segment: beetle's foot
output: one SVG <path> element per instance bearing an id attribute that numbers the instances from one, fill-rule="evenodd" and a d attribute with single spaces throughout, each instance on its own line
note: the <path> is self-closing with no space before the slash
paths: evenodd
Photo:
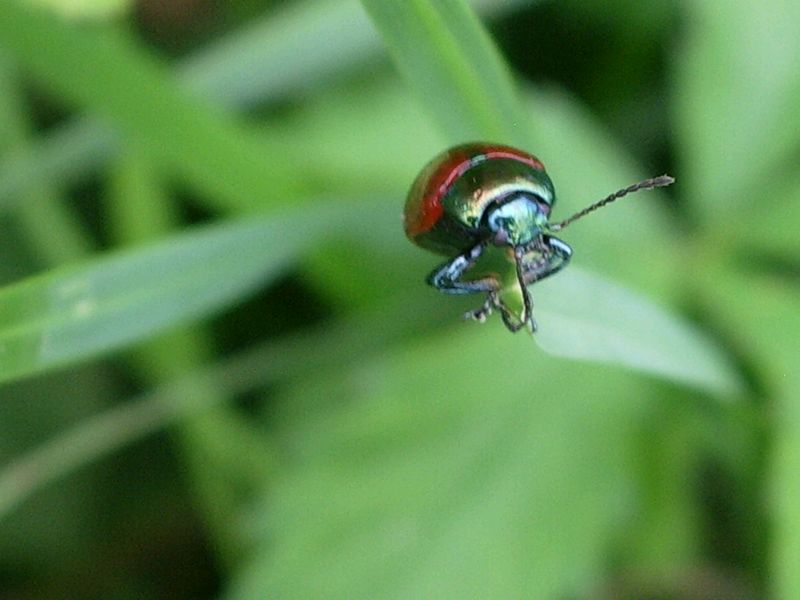
<path id="1" fill-rule="evenodd" d="M 522 321 L 515 315 L 511 311 L 506 309 L 502 311 L 502 315 L 503 321 L 508 330 L 515 333 L 525 327 L 526 323 Z"/>
<path id="2" fill-rule="evenodd" d="M 469 311 L 464 314 L 464 320 L 471 320 L 475 321 L 479 323 L 485 323 L 488 317 L 492 314 L 493 310 L 491 305 L 484 304 L 483 306 L 477 309 Z"/>
<path id="3" fill-rule="evenodd" d="M 515 313 L 504 304 L 500 303 L 495 305 L 501 312 L 504 324 L 508 330 L 514 333 L 526 328 L 533 334 L 537 329 L 537 325 L 535 320 L 531 314 L 527 319 Z"/>
<path id="4" fill-rule="evenodd" d="M 479 323 L 484 323 L 492 313 L 497 304 L 497 299 L 495 293 L 489 293 L 482 306 L 477 309 L 468 312 L 463 315 L 466 320 L 473 320 Z"/>

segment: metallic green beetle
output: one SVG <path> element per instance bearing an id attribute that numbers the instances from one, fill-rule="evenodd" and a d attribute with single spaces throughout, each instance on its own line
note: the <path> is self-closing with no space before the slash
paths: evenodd
<path id="1" fill-rule="evenodd" d="M 414 182 L 408 195 L 404 212 L 404 226 L 407 237 L 418 246 L 437 253 L 455 257 L 433 270 L 427 279 L 428 283 L 443 292 L 451 294 L 485 293 L 488 297 L 480 307 L 464 316 L 483 323 L 495 308 L 500 311 L 506 327 L 514 333 L 527 325 L 532 333 L 536 330 L 532 300 L 528 286 L 557 272 L 568 264 L 573 253 L 570 246 L 552 235 L 583 216 L 631 192 L 670 185 L 675 180 L 666 175 L 643 181 L 620 190 L 561 222 L 549 223 L 549 217 L 556 200 L 554 187 L 541 162 L 535 156 L 511 147 L 486 143 L 470 143 L 454 147 L 437 156 L 425 166 Z M 489 245 L 508 248 L 508 257 L 514 264 L 523 302 L 523 313 L 519 317 L 500 299 L 502 284 L 496 275 L 485 274 L 476 279 L 462 280 L 465 273 L 474 266 Z"/>

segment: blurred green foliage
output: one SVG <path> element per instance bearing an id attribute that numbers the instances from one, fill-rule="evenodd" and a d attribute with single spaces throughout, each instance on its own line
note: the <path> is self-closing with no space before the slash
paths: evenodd
<path id="1" fill-rule="evenodd" d="M 800 6 L 790 2 L 527 2 L 523 0 L 367 0 L 74 2 L 8 0 L 0 15 L 0 594 L 13 598 L 629 598 L 800 599 L 800 422 L 798 213 L 800 132 Z M 482 327 L 458 321 L 475 300 L 440 296 L 422 282 L 437 260 L 403 240 L 399 217 L 407 187 L 425 161 L 449 144 L 476 139 L 512 143 L 542 157 L 560 195 L 557 215 L 565 215 L 637 179 L 667 171 L 678 179 L 673 189 L 621 201 L 567 232 L 576 264 L 534 290 L 540 334 L 511 336 L 494 319 Z"/>

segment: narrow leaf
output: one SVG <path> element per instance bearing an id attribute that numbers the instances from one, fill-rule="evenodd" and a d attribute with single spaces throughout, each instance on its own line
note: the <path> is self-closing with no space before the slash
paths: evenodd
<path id="1" fill-rule="evenodd" d="M 506 142 L 523 146 L 528 140 L 528 132 L 509 71 L 493 42 L 470 8 L 461 0 L 411 0 L 407 2 L 386 2 L 379 0 L 363 0 L 363 4 L 373 20 L 399 67 L 452 141 L 483 139 Z"/>
<path id="2" fill-rule="evenodd" d="M 736 370 L 720 347 L 693 327 L 638 295 L 573 266 L 564 272 L 533 287 L 541 329 L 536 338 L 540 345 L 551 354 L 568 357 L 617 364 L 691 385 L 726 399 L 742 392 L 742 383 Z"/>
<path id="3" fill-rule="evenodd" d="M 155 245 L 126 251 L 74 268 L 56 271 L 15 284 L 0 291 L 0 382 L 80 360 L 137 341 L 165 328 L 205 316 L 236 301 L 277 275 L 307 247 L 308 238 L 316 238 L 335 218 L 342 219 L 349 210 L 318 210 L 271 219 L 259 218 L 209 227 L 180 235 Z M 360 219 L 364 211 L 350 212 Z"/>
<path id="4" fill-rule="evenodd" d="M 307 0 L 289 4 L 242 28 L 177 63 L 175 73 L 185 89 L 230 107 L 248 107 L 260 102 L 268 102 L 324 85 L 368 62 L 377 62 L 383 55 L 380 39 L 357 0 Z M 49 133 L 28 151 L 0 157 L 0 209 L 45 177 L 51 181 L 73 181 L 105 164 L 119 149 L 119 137 L 104 121 L 87 116 L 81 116 Z M 472 3 L 484 15 L 496 15 L 506 13 L 523 4 L 528 4 L 528 0 L 479 0 Z M 326 44 L 308 44 L 310 39 L 324 39 Z M 278 164 L 272 155 L 269 159 L 273 167 Z"/>
<path id="5" fill-rule="evenodd" d="M 0 10 L 0 46 L 49 87 L 73 104 L 90 110 L 110 119 L 154 157 L 175 170 L 204 195 L 212 194 L 224 207 L 250 208 L 298 194 L 305 181 L 299 174 L 300 163 L 293 164 L 285 151 L 270 146 L 266 140 L 258 141 L 227 114 L 182 92 L 170 76 L 165 66 L 141 49 L 131 37 L 108 29 L 79 27 L 35 10 L 23 9 L 16 0 L 11 0 Z"/>

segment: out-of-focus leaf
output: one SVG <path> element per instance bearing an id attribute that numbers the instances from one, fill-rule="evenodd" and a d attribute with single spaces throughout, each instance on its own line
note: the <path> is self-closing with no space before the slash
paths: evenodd
<path id="1" fill-rule="evenodd" d="M 640 403 L 625 400 L 627 389 L 614 374 L 572 367 L 536 354 L 528 339 L 497 329 L 463 327 L 398 353 L 306 380 L 285 399 L 283 414 L 277 415 L 285 446 L 287 471 L 262 509 L 266 530 L 262 549 L 235 582 L 230 598 L 284 597 L 370 598 L 559 597 L 580 591 L 600 573 L 609 537 L 634 504 L 633 486 L 626 456 Z"/>
<path id="2" fill-rule="evenodd" d="M 230 106 L 245 107 L 295 94 L 329 82 L 369 61 L 375 61 L 384 55 L 378 36 L 357 0 L 309 0 L 292 3 L 244 29 L 240 29 L 179 63 L 177 67 L 177 77 L 188 89 Z M 49 181 L 72 180 L 95 170 L 119 150 L 118 135 L 96 118 L 82 117 L 54 130 L 26 152 L 0 157 L 0 208 L 46 176 Z M 502 14 L 528 2 L 528 0 L 478 0 L 472 4 L 485 15 Z M 325 44 L 310 44 L 308 40 L 325 40 Z"/>
<path id="3" fill-rule="evenodd" d="M 285 150 L 270 145 L 267 139 L 258 140 L 225 113 L 183 93 L 171 79 L 166 68 L 144 52 L 131 37 L 115 31 L 74 26 L 33 10 L 21 8 L 17 0 L 11 0 L 0 12 L 0 46 L 48 86 L 71 102 L 108 117 L 156 160 L 177 171 L 204 196 L 210 195 L 224 207 L 253 208 L 279 200 L 282 206 L 289 197 L 308 187 L 300 169 L 302 162 L 294 162 Z"/>
<path id="4" fill-rule="evenodd" d="M 44 377 L 34 380 L 3 385 L 0 406 L 0 472 L 5 471 L 18 455 L 33 452 L 46 440 L 104 408 L 106 400 L 113 391 L 114 374 L 101 363 L 90 367 L 73 369 L 59 377 Z M 90 548 L 93 535 L 85 525 L 95 516 L 98 484 L 103 477 L 95 478 L 95 474 L 84 472 L 79 476 L 41 494 L 36 501 L 14 514 L 14 519 L 3 519 L 2 513 L 6 500 L 28 485 L 25 477 L 15 480 L 12 486 L 4 486 L 0 475 L 0 556 L 3 562 L 34 565 L 43 561 L 49 564 L 66 562 Z M 3 585 L 4 593 L 11 590 L 7 579 Z M 54 527 L 60 539 L 59 543 L 54 543 Z"/>
<path id="5" fill-rule="evenodd" d="M 0 522 L 29 497 L 48 485 L 96 462 L 118 450 L 179 421 L 202 414 L 226 398 L 250 392 L 267 385 L 305 379 L 309 372 L 348 368 L 413 336 L 423 336 L 442 324 L 448 308 L 432 296 L 411 304 L 404 298 L 366 310 L 334 324 L 326 323 L 280 339 L 267 341 L 206 367 L 194 369 L 142 396 L 110 409 L 55 435 L 37 447 L 14 458 L 0 468 Z M 196 389 L 211 388 L 218 390 L 218 395 L 196 394 Z"/>
<path id="6" fill-rule="evenodd" d="M 279 122 L 268 124 L 269 134 L 275 141 L 292 148 L 295 154 L 315 157 L 315 174 L 333 185 L 360 191 L 373 190 L 387 194 L 385 201 L 395 203 L 399 217 L 407 191 L 417 173 L 428 160 L 441 150 L 444 144 L 443 137 L 432 125 L 421 106 L 400 82 L 383 80 L 369 85 L 357 85 L 346 89 L 334 90 L 307 103 Z"/>
<path id="7" fill-rule="evenodd" d="M 344 71 L 381 57 L 379 38 L 357 0 L 311 0 L 291 3 L 193 55 L 183 61 L 178 70 L 179 79 L 189 87 L 231 106 L 247 106 L 311 88 L 334 79 Z M 310 43 L 321 40 L 325 43 Z"/>
<path id="8" fill-rule="evenodd" d="M 770 509 L 773 538 L 770 566 L 770 587 L 775 598 L 792 598 L 800 594 L 800 575 L 797 569 L 797 558 L 800 553 L 800 486 L 797 475 L 800 468 L 800 381 L 795 375 L 781 387 L 774 434 L 775 441 L 771 458 L 770 489 Z M 796 309 L 797 301 L 796 297 L 790 306 Z M 785 350 L 795 351 L 797 345 L 793 345 Z M 790 311 L 789 318 L 796 314 Z"/>
<path id="9" fill-rule="evenodd" d="M 133 0 L 24 0 L 33 6 L 46 8 L 66 18 L 82 21 L 100 21 L 122 16 L 133 4 Z"/>
<path id="10" fill-rule="evenodd" d="M 800 53 L 800 3 L 789 0 L 772 0 L 756 3 L 740 0 L 725 3 L 692 0 L 682 3 L 687 10 L 686 27 L 687 36 L 677 65 L 675 103 L 676 124 L 679 135 L 681 165 L 679 169 L 687 192 L 698 212 L 711 226 L 719 213 L 742 210 L 747 214 L 765 182 L 789 162 L 800 141 L 800 72 L 797 64 Z"/>
<path id="11" fill-rule="evenodd" d="M 241 510 L 241 491 L 261 485 L 271 469 L 263 438 L 247 418 L 231 405 L 232 398 L 214 384 L 198 378 L 188 381 L 183 390 L 184 397 L 208 409 L 182 421 L 175 435 L 193 493 L 207 531 L 215 540 L 214 556 L 221 562 L 231 562 L 240 550 L 228 524 Z M 114 165 L 108 187 L 109 219 L 118 240 L 126 243 L 151 239 L 175 230 L 180 225 L 180 212 L 174 200 L 167 195 L 155 169 L 146 157 L 131 147 Z M 139 378 L 149 385 L 159 385 L 213 360 L 215 345 L 210 330 L 201 323 L 195 323 L 157 337 L 137 347 L 130 362 Z M 169 413 L 160 405 L 159 417 L 141 427 L 117 428 L 116 434 L 104 438 L 97 427 L 87 439 L 100 439 L 101 443 L 89 447 L 95 450 L 106 449 L 126 436 L 134 437 L 145 429 L 167 421 Z M 52 472 L 62 473 L 70 468 L 69 461 L 58 460 Z M 90 452 L 82 452 L 79 457 L 86 457 Z M 103 421 L 107 425 L 113 422 L 110 418 Z M 255 456 L 260 459 L 243 460 Z"/>
<path id="12" fill-rule="evenodd" d="M 212 96 L 227 105 L 246 106 L 306 90 L 334 80 L 338 76 L 368 62 L 374 62 L 384 57 L 380 38 L 357 0 L 307 0 L 292 3 L 186 59 L 179 68 L 180 79 L 192 89 Z M 473 0 L 470 4 L 484 16 L 489 17 L 509 12 L 518 7 L 531 4 L 531 0 Z M 324 40 L 325 44 L 312 44 L 309 40 Z"/>
<path id="13" fill-rule="evenodd" d="M 702 546 L 702 539 L 699 533 L 702 516 L 695 486 L 686 483 L 697 470 L 697 454 L 701 451 L 695 424 L 698 419 L 699 403 L 677 404 L 674 393 L 669 401 L 657 405 L 649 398 L 651 405 L 638 438 L 638 445 L 632 452 L 632 459 L 642 495 L 640 509 L 619 533 L 625 543 L 621 551 L 625 556 L 626 567 L 644 573 L 678 572 L 696 567 Z"/>
<path id="14" fill-rule="evenodd" d="M 71 206 L 66 205 L 45 173 L 35 173 L 36 184 L 21 196 L 18 209 L 14 215 L 35 252 L 49 264 L 55 265 L 84 256 L 92 249 L 88 234 L 84 230 Z M 29 149 L 32 142 L 31 121 L 16 72 L 9 63 L 0 57 L 0 155 L 5 156 Z"/>
<path id="15" fill-rule="evenodd" d="M 313 211 L 291 214 L 271 219 L 258 218 L 210 227 L 177 236 L 153 246 L 130 250 L 71 269 L 59 270 L 15 284 L 0 291 L 0 380 L 12 379 L 83 359 L 141 339 L 165 328 L 210 314 L 236 301 L 277 275 L 307 247 L 308 240 L 317 238 L 334 223 L 346 222 L 350 217 L 359 220 L 365 214 L 363 209 L 320 207 Z"/>
<path id="16" fill-rule="evenodd" d="M 533 287 L 538 307 L 536 313 L 542 325 L 536 336 L 537 342 L 551 354 L 617 364 L 694 386 L 725 399 L 743 391 L 741 380 L 729 359 L 716 344 L 690 325 L 632 292 L 571 266 L 557 277 L 550 278 Z"/>
<path id="17" fill-rule="evenodd" d="M 452 142 L 485 139 L 524 146 L 529 138 L 529 132 L 514 89 L 510 74 L 497 49 L 471 9 L 462 0 L 412 0 L 402 3 L 377 0 L 361 0 L 382 35 L 399 68 L 435 117 L 436 121 Z"/>
<path id="18" fill-rule="evenodd" d="M 712 224 L 709 237 L 714 240 L 719 239 L 723 249 L 736 251 L 737 245 L 743 258 L 756 252 L 770 255 L 770 258 L 779 256 L 794 257 L 800 256 L 800 237 L 797 230 L 800 225 L 800 172 L 795 172 L 784 178 L 777 177 L 764 186 L 762 191 L 758 196 L 758 215 L 752 215 L 738 210 L 724 211 L 718 216 L 718 222 Z"/>
<path id="19" fill-rule="evenodd" d="M 799 281 L 736 271 L 718 267 L 707 274 L 704 291 L 714 303 L 723 325 L 741 348 L 745 348 L 759 368 L 773 400 L 769 413 L 772 435 L 768 505 L 771 543 L 770 547 L 768 583 L 772 598 L 800 598 L 800 572 L 797 568 L 797 558 L 800 554 L 800 413 L 800 370 L 797 363 L 800 334 L 797 316 L 800 303 L 800 288 Z"/>
<path id="20" fill-rule="evenodd" d="M 45 137 L 30 141 L 25 147 L 3 155 L 0 159 L 0 210 L 4 210 L 33 188 L 37 187 L 44 180 L 51 182 L 70 183 L 92 172 L 100 165 L 105 163 L 118 150 L 119 136 L 100 124 L 96 119 L 84 118 L 78 119 L 60 127 Z"/>

